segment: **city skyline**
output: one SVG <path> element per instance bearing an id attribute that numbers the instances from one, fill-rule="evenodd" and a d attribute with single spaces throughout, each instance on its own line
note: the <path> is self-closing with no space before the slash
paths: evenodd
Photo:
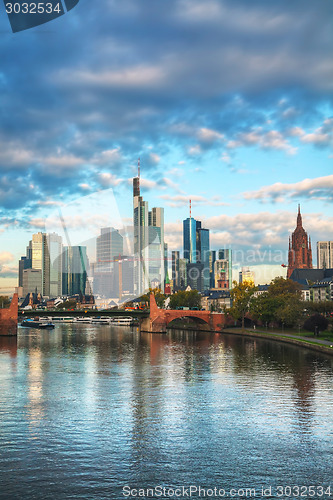
<path id="1" fill-rule="evenodd" d="M 51 22 L 47 32 L 41 27 L 14 35 L 8 32 L 8 20 L 2 17 L 0 24 L 3 34 L 1 80 L 3 95 L 0 165 L 0 287 L 13 287 L 17 279 L 17 264 L 29 235 L 42 229 L 44 220 L 87 195 L 104 198 L 106 190 L 112 188 L 121 224 L 131 224 L 131 183 L 136 171 L 137 157 L 141 158 L 141 185 L 143 198 L 151 205 L 165 208 L 165 238 L 170 251 L 181 250 L 182 221 L 188 217 L 188 200 L 192 199 L 194 217 L 210 230 L 211 248 L 229 247 L 244 254 L 249 250 L 257 255 L 253 262 L 234 261 L 234 265 L 256 267 L 257 281 L 268 282 L 273 275 L 285 274 L 281 264 L 287 264 L 289 236 L 294 229 L 297 204 L 301 203 L 304 226 L 315 249 L 316 241 L 332 241 L 333 214 L 331 209 L 333 180 L 331 173 L 333 136 L 332 88 L 333 72 L 331 57 L 333 42 L 329 21 L 333 13 L 333 5 L 323 0 L 268 3 L 262 0 L 247 1 L 189 0 L 140 3 L 130 0 L 119 3 L 103 1 L 89 5 L 82 2 L 69 14 Z M 105 218 L 105 207 L 94 215 L 96 227 L 117 226 Z M 76 221 L 64 214 L 65 223 L 72 236 Z M 91 217 L 91 205 L 81 212 L 83 226 Z M 49 57 L 55 46 L 60 47 L 56 58 Z"/>

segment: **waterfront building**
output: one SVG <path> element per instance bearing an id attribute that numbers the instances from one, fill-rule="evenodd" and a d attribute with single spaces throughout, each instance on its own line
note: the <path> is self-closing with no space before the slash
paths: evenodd
<path id="1" fill-rule="evenodd" d="M 320 269 L 326 268 L 325 269 L 333 268 L 333 241 L 321 241 L 317 242 L 317 268 Z"/>
<path id="2" fill-rule="evenodd" d="M 62 263 L 63 268 L 62 275 L 62 294 L 66 295 L 85 294 L 87 277 L 88 259 L 85 246 L 69 246 L 63 248 Z"/>
<path id="3" fill-rule="evenodd" d="M 288 269 L 287 274 L 287 278 L 291 278 L 290 277 L 292 273 L 295 269 L 312 269 L 312 257 L 311 240 L 308 236 L 302 225 L 302 218 L 299 204 L 298 209 L 297 224 L 296 228 L 289 239 Z"/>

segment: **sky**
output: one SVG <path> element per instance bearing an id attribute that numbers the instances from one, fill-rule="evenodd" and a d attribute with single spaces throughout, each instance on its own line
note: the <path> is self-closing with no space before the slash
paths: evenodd
<path id="1" fill-rule="evenodd" d="M 170 250 L 182 249 L 182 220 L 189 216 L 188 200 L 192 199 L 192 215 L 209 228 L 212 249 L 230 247 L 235 251 L 234 267 L 249 266 L 256 269 L 256 282 L 269 282 L 272 276 L 286 274 L 282 264 L 287 262 L 288 237 L 295 228 L 298 202 L 301 206 L 304 227 L 311 237 L 316 266 L 316 241 L 333 239 L 333 150 L 333 57 L 333 2 L 325 0 L 274 0 L 80 0 L 77 6 L 63 16 L 39 27 L 12 34 L 4 8 L 0 12 L 0 113 L 0 292 L 17 284 L 18 261 L 33 233 L 48 227 L 48 221 L 62 210 L 74 240 L 76 231 L 89 228 L 91 236 L 113 221 L 115 203 L 124 227 L 132 224 L 132 177 L 137 173 L 137 160 L 140 156 L 142 196 L 151 206 L 165 207 L 165 238 Z M 65 209 L 76 206 L 78 211 Z"/>

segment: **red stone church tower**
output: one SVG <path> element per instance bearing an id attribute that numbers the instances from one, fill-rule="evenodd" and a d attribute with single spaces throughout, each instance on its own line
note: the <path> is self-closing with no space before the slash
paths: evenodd
<path id="1" fill-rule="evenodd" d="M 300 204 L 298 207 L 297 225 L 295 230 L 292 234 L 291 239 L 289 237 L 289 244 L 288 267 L 287 278 L 290 277 L 294 269 L 312 269 L 312 259 L 311 240 L 308 236 L 302 225 L 302 217 L 300 211 Z"/>

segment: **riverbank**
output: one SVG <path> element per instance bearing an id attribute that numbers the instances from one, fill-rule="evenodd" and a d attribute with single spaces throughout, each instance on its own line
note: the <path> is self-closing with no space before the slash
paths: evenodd
<path id="1" fill-rule="evenodd" d="M 261 330 L 245 329 L 243 333 L 240 328 L 225 328 L 222 333 L 238 335 L 256 338 L 260 338 L 272 340 L 296 345 L 308 348 L 315 351 L 328 354 L 333 355 L 333 342 L 328 340 L 318 339 L 310 337 L 306 337 L 293 334 L 277 332 L 266 332 Z"/>

